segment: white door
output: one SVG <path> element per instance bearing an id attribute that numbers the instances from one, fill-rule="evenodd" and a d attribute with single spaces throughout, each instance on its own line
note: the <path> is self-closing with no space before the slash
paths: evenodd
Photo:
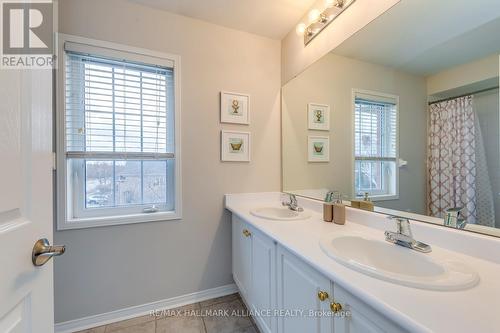
<path id="1" fill-rule="evenodd" d="M 332 284 L 329 279 L 325 277 L 298 258 L 280 246 L 278 246 L 277 259 L 278 264 L 277 275 L 278 280 L 277 289 L 277 299 L 278 309 L 282 311 L 284 315 L 280 315 L 278 319 L 278 333 L 333 333 L 333 317 L 326 315 L 330 310 L 330 302 L 332 298 L 333 292 Z M 320 299 L 320 295 L 324 295 L 324 299 Z"/>
<path id="2" fill-rule="evenodd" d="M 54 331 L 53 298 L 53 269 L 52 260 L 36 268 L 32 262 L 32 250 L 36 241 L 41 238 L 46 238 L 51 242 L 53 233 L 52 166 L 52 75 L 51 70 L 12 70 L 0 69 L 0 252 L 0 333 L 23 332 L 49 333 Z"/>

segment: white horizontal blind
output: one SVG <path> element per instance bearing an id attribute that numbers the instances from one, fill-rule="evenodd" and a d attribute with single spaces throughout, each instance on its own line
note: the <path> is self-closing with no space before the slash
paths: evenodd
<path id="1" fill-rule="evenodd" d="M 173 69 L 113 60 L 66 51 L 66 116 L 66 153 L 68 158 L 119 159 L 165 159 L 174 158 L 173 125 Z"/>
<path id="2" fill-rule="evenodd" d="M 373 159 L 387 159 L 396 160 L 396 130 L 397 122 L 396 105 L 393 103 L 382 103 L 356 98 L 355 105 L 355 156 L 360 159 L 364 158 Z"/>
<path id="3" fill-rule="evenodd" d="M 396 185 L 397 133 L 397 105 L 395 100 L 387 97 L 381 97 L 362 94 L 356 94 L 355 103 L 355 187 L 356 196 L 367 192 L 371 195 L 390 195 L 395 194 Z"/>

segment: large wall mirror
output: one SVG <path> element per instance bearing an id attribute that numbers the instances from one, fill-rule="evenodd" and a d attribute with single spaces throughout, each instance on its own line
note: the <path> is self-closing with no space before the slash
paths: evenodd
<path id="1" fill-rule="evenodd" d="M 435 1 L 403 0 L 395 6 L 287 83 L 282 90 L 283 190 L 323 201 L 328 191 L 340 191 L 346 201 L 362 201 L 366 195 L 378 212 L 396 215 L 405 215 L 414 219 L 487 234 L 500 235 L 500 112 L 499 104 L 500 18 L 499 4 L 484 0 L 463 5 L 461 1 Z"/>

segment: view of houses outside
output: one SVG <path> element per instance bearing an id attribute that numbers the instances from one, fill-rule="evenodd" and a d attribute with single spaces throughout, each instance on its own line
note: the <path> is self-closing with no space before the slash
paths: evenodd
<path id="1" fill-rule="evenodd" d="M 137 204 L 139 205 L 146 204 L 161 204 L 166 202 L 167 172 L 167 161 L 86 161 L 86 208 L 126 206 Z"/>

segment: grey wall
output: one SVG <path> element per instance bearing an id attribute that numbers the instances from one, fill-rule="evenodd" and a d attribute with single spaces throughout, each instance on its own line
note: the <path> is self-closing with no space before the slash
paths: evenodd
<path id="1" fill-rule="evenodd" d="M 190 293 L 232 283 L 231 270 L 231 255 L 230 216 L 223 208 L 223 193 L 280 190 L 280 42 L 148 8 L 122 0 L 61 0 L 59 4 L 59 32 L 98 39 L 180 55 L 182 59 L 182 124 L 183 220 L 169 221 L 55 232 L 55 243 L 67 245 L 67 253 L 55 262 L 55 321 L 61 322 Z M 251 126 L 219 125 L 219 93 L 221 89 L 248 93 L 252 96 Z M 220 163 L 220 132 L 222 128 L 252 131 L 252 163 Z"/>
<path id="2" fill-rule="evenodd" d="M 330 53 L 322 58 L 284 86 L 282 92 L 283 172 L 283 186 L 285 190 L 324 189 L 336 189 L 351 196 L 353 187 L 352 150 L 353 127 L 352 120 L 352 88 L 361 89 L 396 95 L 400 96 L 399 119 L 400 143 L 400 157 L 408 161 L 408 165 L 400 169 L 400 195 L 398 200 L 380 201 L 375 204 L 382 207 L 425 214 L 426 186 L 426 108 L 426 83 L 425 78 L 395 70 L 391 68 L 343 57 Z M 330 163 L 309 163 L 307 159 L 307 135 L 330 135 Z M 330 105 L 330 132 L 307 130 L 307 104 L 311 102 Z"/>

